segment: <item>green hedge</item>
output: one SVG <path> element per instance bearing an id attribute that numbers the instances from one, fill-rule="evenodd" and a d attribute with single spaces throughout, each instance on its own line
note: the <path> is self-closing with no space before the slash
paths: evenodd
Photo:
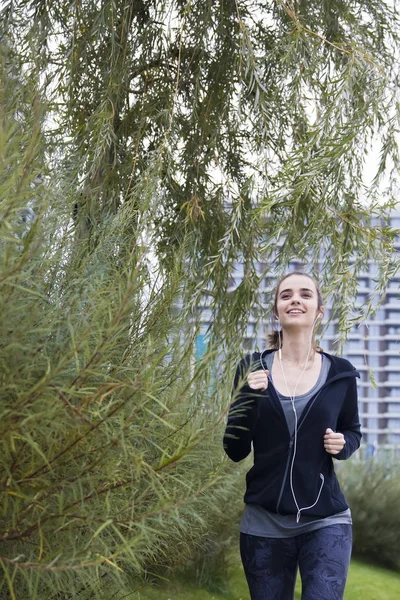
<path id="1" fill-rule="evenodd" d="M 400 465 L 391 459 L 385 461 L 376 459 L 365 461 L 352 461 L 347 464 L 340 465 L 338 474 L 345 494 L 351 507 L 353 520 L 353 551 L 355 555 L 396 570 L 400 570 L 400 512 L 399 508 L 400 488 Z"/>

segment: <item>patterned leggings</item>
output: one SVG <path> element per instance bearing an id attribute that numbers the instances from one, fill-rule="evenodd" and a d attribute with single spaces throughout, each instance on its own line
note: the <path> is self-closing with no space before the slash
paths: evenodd
<path id="1" fill-rule="evenodd" d="M 346 581 L 352 546 L 352 528 L 350 524 L 336 524 L 290 538 L 266 538 L 240 533 L 240 551 L 246 577 L 252 600 L 293 600 L 297 569 L 299 567 L 302 583 L 302 600 L 342 600 Z"/>

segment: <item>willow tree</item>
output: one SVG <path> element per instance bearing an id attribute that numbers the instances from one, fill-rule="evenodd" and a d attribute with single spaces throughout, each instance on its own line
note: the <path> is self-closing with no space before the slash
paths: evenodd
<path id="1" fill-rule="evenodd" d="M 393 231 L 383 225 L 395 198 L 399 160 L 396 133 L 398 127 L 397 70 L 399 24 L 397 14 L 386 2 L 365 0 L 349 2 L 217 1 L 84 1 L 73 3 L 26 1 L 2 2 L 1 125 L 1 263 L 2 307 L 0 354 L 2 377 L 1 410 L 1 492 L 5 501 L 0 523 L 0 558 L 5 577 L 1 593 L 36 598 L 101 597 L 114 576 L 133 577 L 158 565 L 172 566 L 192 556 L 200 541 L 237 510 L 228 497 L 236 476 L 222 460 L 220 427 L 228 399 L 232 366 L 240 352 L 244 328 L 251 312 L 263 316 L 259 264 L 281 271 L 293 257 L 310 262 L 321 257 L 325 292 L 333 294 L 343 331 L 348 327 L 357 274 L 372 257 L 380 266 L 376 287 L 378 296 L 397 267 L 392 250 Z M 202 361 L 193 363 L 193 347 L 204 296 L 212 311 L 208 351 Z M 236 289 L 229 287 L 236 262 L 244 264 L 243 279 Z M 364 167 L 372 147 L 377 155 L 374 173 L 366 181 Z M 26 210 L 36 215 L 28 224 Z M 276 242 L 284 242 L 277 256 Z M 383 218 L 380 227 L 371 218 Z"/>

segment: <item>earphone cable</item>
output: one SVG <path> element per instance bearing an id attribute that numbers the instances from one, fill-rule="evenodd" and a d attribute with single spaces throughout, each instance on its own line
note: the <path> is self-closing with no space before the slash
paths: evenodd
<path id="1" fill-rule="evenodd" d="M 322 481 L 316 501 L 311 506 L 300 508 L 298 504 L 294 489 L 293 480 L 293 473 L 297 447 L 297 437 L 298 419 L 294 401 L 298 385 L 306 370 L 312 347 L 312 340 L 315 324 L 318 317 L 316 317 L 311 333 L 308 353 L 306 359 L 304 367 L 296 383 L 293 392 L 291 396 L 282 363 L 281 347 L 282 343 L 280 338 L 279 350 L 278 352 L 281 369 L 288 395 L 290 399 L 295 418 L 294 429 L 293 458 L 292 458 L 289 479 L 290 477 L 290 486 L 294 502 L 297 509 L 296 522 L 299 522 L 301 515 L 301 511 L 307 510 L 314 507 L 317 503 L 321 494 L 324 483 L 324 477 L 322 473 L 319 474 Z"/>

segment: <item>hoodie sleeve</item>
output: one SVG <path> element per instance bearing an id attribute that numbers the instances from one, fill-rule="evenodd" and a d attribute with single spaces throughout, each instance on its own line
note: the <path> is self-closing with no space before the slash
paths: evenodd
<path id="1" fill-rule="evenodd" d="M 245 458 L 250 452 L 254 426 L 257 414 L 257 399 L 261 394 L 261 392 L 251 389 L 247 383 L 247 374 L 253 370 L 250 359 L 250 357 L 241 360 L 236 370 L 234 381 L 232 396 L 232 401 L 228 415 L 227 424 L 223 440 L 224 449 L 229 458 L 236 462 Z"/>
<path id="2" fill-rule="evenodd" d="M 331 457 L 341 460 L 347 459 L 359 448 L 362 435 L 358 410 L 358 399 L 356 378 L 355 377 L 351 380 L 338 420 L 337 431 L 343 434 L 346 442 L 342 450 L 337 454 Z"/>

